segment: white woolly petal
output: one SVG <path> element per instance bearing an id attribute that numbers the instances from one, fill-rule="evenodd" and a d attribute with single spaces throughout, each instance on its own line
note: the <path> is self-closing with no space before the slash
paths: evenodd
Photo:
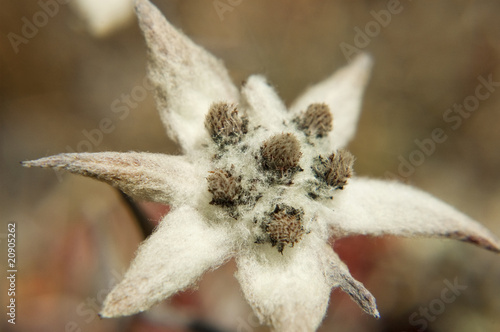
<path id="1" fill-rule="evenodd" d="M 98 37 L 104 37 L 133 21 L 133 0 L 109 0 L 105 1 L 97 0 L 75 0 L 70 3 L 75 10 L 76 8 L 78 14 L 82 17 L 91 33 Z"/>
<path id="2" fill-rule="evenodd" d="M 361 109 L 362 97 L 365 86 L 368 80 L 372 65 L 372 58 L 366 54 L 361 54 L 354 59 L 350 64 L 334 73 L 334 74 L 325 80 L 311 87 L 292 104 L 291 109 L 292 113 L 296 114 L 305 111 L 310 104 L 315 103 L 325 103 L 329 106 L 333 116 L 333 130 L 328 137 L 331 143 L 331 150 L 335 150 L 339 148 L 345 147 L 355 134 L 357 124 Z"/>
<path id="3" fill-rule="evenodd" d="M 489 250 L 500 251 L 500 242 L 486 228 L 449 205 L 424 192 L 413 187 L 396 182 L 361 178 L 351 178 L 343 191 L 338 193 L 334 198 L 334 206 L 325 217 L 334 229 L 334 236 L 347 236 L 353 234 L 362 234 L 377 235 L 390 234 L 402 236 L 422 236 L 450 238 L 472 243 Z"/>
<path id="4" fill-rule="evenodd" d="M 77 174 L 97 179 L 118 188 L 130 196 L 134 198 L 175 205 L 182 204 L 196 199 L 200 194 L 199 186 L 205 182 L 204 176 L 197 171 L 183 156 L 172 156 L 160 154 L 129 152 L 124 153 L 114 152 L 102 152 L 98 153 L 75 153 L 61 154 L 30 161 L 23 162 L 24 167 L 37 167 L 61 169 Z"/>
<path id="5" fill-rule="evenodd" d="M 186 153 L 199 146 L 202 140 L 208 136 L 204 126 L 205 115 L 212 103 L 217 101 L 238 102 L 238 92 L 231 80 L 223 64 L 211 54 L 193 42 L 169 23 L 163 16 L 156 7 L 146 0 L 136 0 L 136 7 L 137 15 L 149 49 L 149 57 L 148 76 L 155 87 L 157 105 L 163 122 L 166 127 L 170 137 L 179 143 Z"/>
<path id="6" fill-rule="evenodd" d="M 329 267 L 328 274 L 329 279 L 333 287 L 338 287 L 345 292 L 367 313 L 379 319 L 379 313 L 377 309 L 375 299 L 371 293 L 363 286 L 363 284 L 353 278 L 350 273 L 347 267 L 340 259 L 330 246 L 325 244 L 324 249 L 324 253 L 321 257 L 325 260 L 325 264 Z"/>
<path id="7" fill-rule="evenodd" d="M 247 109 L 250 122 L 254 126 L 259 125 L 274 132 L 281 132 L 284 128 L 283 124 L 287 118 L 287 111 L 285 106 L 273 88 L 269 85 L 264 77 L 260 75 L 253 75 L 248 78 L 241 91 L 242 99 L 242 103 Z"/>
<path id="8" fill-rule="evenodd" d="M 319 256 L 325 243 L 318 239 L 311 233 L 302 241 L 293 248 L 286 248 L 282 255 L 275 249 L 267 245 L 258 244 L 256 250 L 244 253 L 237 257 L 237 263 L 238 269 L 237 276 L 245 296 L 259 318 L 261 322 L 272 326 L 274 331 L 293 332 L 304 332 L 315 331 L 321 322 L 327 307 L 331 288 L 331 284 L 325 274 L 325 265 Z"/>
<path id="9" fill-rule="evenodd" d="M 156 230 L 139 248 L 135 258 L 125 276 L 123 281 L 114 288 L 105 300 L 101 316 L 106 317 L 112 317 L 132 314 L 146 310 L 156 303 L 192 285 L 207 270 L 216 268 L 231 256 L 233 247 L 227 228 L 219 225 L 210 225 L 192 208 L 186 206 L 175 210 L 168 214 Z"/>

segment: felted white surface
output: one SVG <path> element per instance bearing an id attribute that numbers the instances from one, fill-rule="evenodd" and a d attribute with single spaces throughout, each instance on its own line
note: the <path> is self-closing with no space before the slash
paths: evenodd
<path id="1" fill-rule="evenodd" d="M 277 133 L 283 131 L 285 128 L 283 124 L 288 119 L 288 112 L 285 106 L 279 97 L 263 76 L 259 75 L 253 75 L 248 78 L 241 91 L 242 99 L 242 105 L 247 108 L 247 114 L 253 126 L 261 126 L 269 130 L 273 133 Z"/>
<path id="2" fill-rule="evenodd" d="M 215 225 L 209 225 L 200 214 L 190 207 L 184 206 L 170 212 L 161 222 L 156 230 L 146 241 L 141 244 L 133 261 L 123 280 L 116 286 L 106 298 L 101 315 L 105 317 L 110 317 L 134 314 L 147 309 L 156 303 L 192 285 L 206 271 L 217 267 L 230 257 L 234 248 L 234 243 L 229 235 L 227 228 Z"/>
<path id="3" fill-rule="evenodd" d="M 499 251 L 500 244 L 497 238 L 484 227 L 459 211 L 429 194 L 414 187 L 397 182 L 363 178 L 351 178 L 345 189 L 336 196 L 334 206 L 325 217 L 333 229 L 333 236 L 345 236 L 356 234 L 382 235 L 387 234 L 402 236 L 419 236 L 452 238 L 470 242 L 488 249 Z"/>
<path id="4" fill-rule="evenodd" d="M 311 234 L 293 248 L 287 248 L 282 255 L 274 248 L 265 251 L 264 247 L 246 252 L 241 253 L 237 258 L 238 271 L 236 275 L 240 283 L 245 296 L 261 321 L 272 326 L 274 331 L 287 332 L 300 332 L 315 331 L 321 322 L 329 300 L 331 285 L 325 273 L 326 269 L 322 261 L 318 256 L 324 243 L 321 239 L 316 238 Z"/>
<path id="5" fill-rule="evenodd" d="M 179 205 L 196 200 L 200 193 L 200 188 L 205 182 L 204 175 L 197 171 L 191 163 L 187 162 L 185 156 L 173 156 L 160 154 L 133 152 L 101 152 L 97 153 L 73 153 L 61 154 L 30 161 L 22 162 L 25 167 L 48 167 L 65 170 L 72 173 L 94 178 L 107 183 L 121 190 L 133 198 L 152 201 L 166 204 Z"/>
<path id="6" fill-rule="evenodd" d="M 238 102 L 238 92 L 221 61 L 194 43 L 182 33 L 169 24 L 156 7 L 146 0 L 137 0 L 136 9 L 139 20 L 139 24 L 144 34 L 149 51 L 148 76 L 155 88 L 156 103 L 162 120 L 170 137 L 181 145 L 185 154 L 199 146 L 208 135 L 204 127 L 205 115 L 213 102 L 225 101 L 229 103 Z"/>

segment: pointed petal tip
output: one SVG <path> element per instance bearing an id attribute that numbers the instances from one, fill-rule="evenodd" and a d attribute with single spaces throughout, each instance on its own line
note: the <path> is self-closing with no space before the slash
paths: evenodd
<path id="1" fill-rule="evenodd" d="M 148 39 L 148 30 L 151 35 L 149 38 L 154 39 L 159 42 L 158 32 L 161 29 L 157 26 L 159 25 L 169 27 L 170 25 L 163 15 L 155 5 L 148 0 L 135 0 L 134 3 L 135 12 L 139 22 L 139 25 L 144 34 L 146 34 L 146 39 Z M 158 31 L 154 32 L 155 28 Z"/>
<path id="2" fill-rule="evenodd" d="M 468 234 L 462 231 L 457 231 L 449 234 L 448 236 L 449 238 L 473 244 L 482 248 L 496 253 L 500 253 L 500 240 L 492 234 L 486 234 L 482 233 L 481 235 L 473 234 Z M 486 235 L 490 235 L 487 238 Z"/>
<path id="3" fill-rule="evenodd" d="M 105 309 L 103 307 L 101 311 L 97 313 L 97 315 L 100 320 L 112 318 L 116 318 L 120 316 L 115 316 L 111 315 L 103 310 Z"/>
<path id="4" fill-rule="evenodd" d="M 30 168 L 30 167 L 53 168 L 67 168 L 76 162 L 83 161 L 90 161 L 93 155 L 97 155 L 99 153 L 87 153 L 62 153 L 33 160 L 23 161 L 21 162 L 21 166 Z"/>
<path id="5" fill-rule="evenodd" d="M 142 23 L 149 19 L 151 19 L 152 15 L 151 13 L 153 9 L 154 6 L 150 1 L 146 0 L 135 0 L 134 2 L 134 6 L 136 14 L 137 17 L 140 23 Z M 142 24 L 140 28 L 143 28 Z"/>
<path id="6" fill-rule="evenodd" d="M 365 312 L 366 312 L 375 318 L 378 319 L 380 318 L 380 314 L 377 308 L 374 297 L 373 299 L 373 303 L 370 304 L 370 307 L 368 312 L 365 308 Z"/>
<path id="7" fill-rule="evenodd" d="M 117 318 L 123 316 L 125 316 L 125 314 L 121 314 L 116 312 L 110 311 L 109 308 L 105 307 L 103 307 L 101 311 L 98 314 L 99 318 L 102 319 Z"/>
<path id="8" fill-rule="evenodd" d="M 375 298 L 361 283 L 357 282 L 356 288 L 354 293 L 350 288 L 342 289 L 347 292 L 352 298 L 362 309 L 364 311 L 368 314 L 376 318 L 381 318 L 377 307 Z"/>
<path id="9" fill-rule="evenodd" d="M 496 241 L 491 243 L 485 248 L 491 251 L 496 253 L 500 253 L 500 241 L 497 239 L 494 240 Z"/>
<path id="10" fill-rule="evenodd" d="M 102 319 L 117 318 L 119 317 L 126 316 L 126 314 L 122 314 L 115 312 L 109 310 L 109 308 L 103 308 L 98 314 L 99 318 Z"/>
<path id="11" fill-rule="evenodd" d="M 26 161 L 21 161 L 19 162 L 22 167 L 30 168 L 30 167 L 34 166 L 34 160 L 30 160 Z"/>
<path id="12" fill-rule="evenodd" d="M 139 13 L 143 11 L 148 7 L 146 6 L 152 6 L 152 3 L 148 0 L 134 0 L 134 5 L 136 13 Z"/>
<path id="13" fill-rule="evenodd" d="M 20 162 L 21 166 L 28 168 L 35 167 L 43 167 L 41 168 L 55 167 L 61 163 L 61 158 L 59 158 L 63 155 L 54 155 L 54 156 L 39 158 L 39 159 L 23 161 Z"/>
<path id="14" fill-rule="evenodd" d="M 364 82 L 368 81 L 374 62 L 372 55 L 368 53 L 361 53 L 357 56 L 352 60 L 351 60 L 347 66 L 348 72 L 357 73 L 352 77 L 359 76 Z"/>
<path id="15" fill-rule="evenodd" d="M 489 247 L 486 248 L 486 249 L 498 254 L 500 254 L 500 246 L 497 245 L 499 244 L 495 244 L 495 246 Z"/>
<path id="16" fill-rule="evenodd" d="M 114 318 L 132 315 L 148 309 L 153 303 L 144 304 L 144 302 L 139 295 L 135 293 L 135 288 L 128 283 L 122 283 L 115 287 L 106 297 L 99 315 L 102 318 Z"/>
<path id="17" fill-rule="evenodd" d="M 373 297 L 367 301 L 369 301 L 369 307 L 362 307 L 362 308 L 365 312 L 366 313 L 373 317 L 377 319 L 380 319 L 380 314 L 377 308 L 377 306 L 375 302 L 375 298 Z"/>
<path id="18" fill-rule="evenodd" d="M 347 272 L 342 272 L 337 276 L 341 276 L 341 281 L 340 288 L 350 296 L 354 302 L 356 302 L 363 311 L 377 319 L 380 318 L 380 314 L 377 308 L 375 297 L 364 287 L 362 283 L 356 280 Z"/>
<path id="19" fill-rule="evenodd" d="M 102 311 L 98 313 L 98 317 L 101 319 L 105 319 L 116 318 L 123 316 L 121 315 L 114 315 L 109 313 L 109 312 L 106 311 Z"/>
<path id="20" fill-rule="evenodd" d="M 348 62 L 352 63 L 356 63 L 364 67 L 370 67 L 372 66 L 374 62 L 374 58 L 373 57 L 370 53 L 364 52 L 362 53 L 360 53 L 352 60 Z"/>

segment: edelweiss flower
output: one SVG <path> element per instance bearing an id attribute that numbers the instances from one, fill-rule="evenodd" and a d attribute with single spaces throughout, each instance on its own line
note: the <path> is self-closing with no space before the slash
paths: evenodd
<path id="1" fill-rule="evenodd" d="M 146 310 L 156 303 L 194 284 L 207 270 L 214 269 L 232 257 L 237 261 L 237 276 L 245 296 L 262 323 L 270 325 L 277 331 L 315 331 L 323 319 L 333 287 L 339 287 L 372 316 L 379 317 L 374 298 L 366 288 L 351 276 L 348 269 L 328 244 L 329 240 L 357 234 L 442 237 L 465 241 L 496 252 L 500 252 L 500 243 L 487 229 L 441 201 L 410 186 L 395 182 L 353 177 L 353 156 L 343 148 L 353 136 L 360 110 L 361 98 L 371 67 L 371 57 L 361 54 L 349 65 L 304 93 L 288 110 L 262 76 L 251 76 L 243 85 L 239 94 L 222 63 L 170 25 L 156 8 L 148 0 L 137 0 L 136 9 L 149 49 L 149 76 L 156 89 L 156 99 L 162 120 L 170 136 L 183 148 L 184 156 L 129 152 L 70 153 L 24 162 L 25 166 L 51 167 L 98 179 L 116 187 L 133 197 L 172 205 L 172 209 L 155 231 L 140 247 L 123 281 L 112 290 L 105 300 L 101 315 L 107 317 L 129 315 Z"/>

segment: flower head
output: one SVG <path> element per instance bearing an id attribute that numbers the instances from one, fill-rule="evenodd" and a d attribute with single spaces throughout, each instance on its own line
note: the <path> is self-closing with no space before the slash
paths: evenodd
<path id="1" fill-rule="evenodd" d="M 458 211 L 428 194 L 401 183 L 355 177 L 352 169 L 354 157 L 344 148 L 354 134 L 360 110 L 362 93 L 368 78 L 372 62 L 368 55 L 360 55 L 350 64 L 322 82 L 308 89 L 288 110 L 262 76 L 251 76 L 238 92 L 222 63 L 170 25 L 156 8 L 148 0 L 136 0 L 136 9 L 149 49 L 149 78 L 155 86 L 157 106 L 168 133 L 183 148 L 183 156 L 131 152 L 125 153 L 112 152 L 63 154 L 26 162 L 25 166 L 52 167 L 95 178 L 117 187 L 132 197 L 170 204 L 172 209 L 155 231 L 140 247 L 123 281 L 112 290 L 105 300 L 101 316 L 112 317 L 137 313 L 174 294 L 193 285 L 206 271 L 215 268 L 234 256 L 238 269 L 237 276 L 245 296 L 262 323 L 270 325 L 277 331 L 315 331 L 323 319 L 332 288 L 339 287 L 372 316 L 379 317 L 374 298 L 366 288 L 352 277 L 348 269 L 328 244 L 329 240 L 357 234 L 442 237 L 462 240 L 496 252 L 500 252 L 500 243 L 488 230 Z"/>

